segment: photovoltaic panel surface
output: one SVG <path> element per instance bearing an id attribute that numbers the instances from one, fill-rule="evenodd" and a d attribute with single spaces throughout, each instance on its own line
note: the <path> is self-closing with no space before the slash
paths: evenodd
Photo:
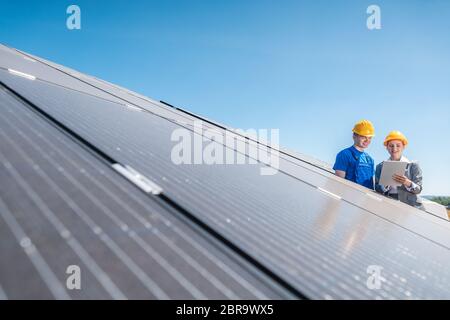
<path id="1" fill-rule="evenodd" d="M 163 188 L 165 194 L 264 264 L 310 298 L 420 298 L 449 297 L 447 286 L 448 274 L 444 267 L 449 262 L 448 237 L 443 232 L 444 226 L 429 220 L 427 231 L 413 224 L 403 226 L 400 221 L 394 223 L 350 201 L 344 201 L 309 182 L 283 172 L 270 176 L 260 175 L 263 164 L 231 165 L 175 165 L 171 160 L 171 154 L 174 143 L 171 139 L 172 132 L 183 127 L 173 122 L 153 114 L 132 111 L 122 105 L 69 90 L 40 81 L 31 81 L 1 72 L 1 80 L 37 106 L 63 123 L 116 160 L 131 166 Z M 370 290 L 367 286 L 367 268 L 372 265 L 383 266 L 384 282 L 381 290 Z M 434 226 L 438 236 L 434 238 L 428 233 Z"/>

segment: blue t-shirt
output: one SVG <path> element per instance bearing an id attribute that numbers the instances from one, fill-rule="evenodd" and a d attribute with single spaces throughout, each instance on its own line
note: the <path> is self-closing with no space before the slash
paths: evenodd
<path id="1" fill-rule="evenodd" d="M 353 146 L 345 149 L 338 153 L 336 157 L 336 161 L 333 167 L 334 170 L 338 170 L 345 171 L 346 173 L 345 179 L 352 181 L 373 190 L 374 188 L 374 183 L 373 179 L 374 173 L 374 161 L 366 152 L 362 152 L 358 150 Z"/>

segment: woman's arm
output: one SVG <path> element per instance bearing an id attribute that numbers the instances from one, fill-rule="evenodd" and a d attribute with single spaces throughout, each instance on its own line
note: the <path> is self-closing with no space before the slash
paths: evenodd
<path id="1" fill-rule="evenodd" d="M 411 185 L 412 186 L 406 187 L 407 191 L 412 193 L 415 194 L 420 194 L 422 190 L 422 171 L 419 164 L 417 163 L 411 163 L 410 171 L 410 175 Z"/>

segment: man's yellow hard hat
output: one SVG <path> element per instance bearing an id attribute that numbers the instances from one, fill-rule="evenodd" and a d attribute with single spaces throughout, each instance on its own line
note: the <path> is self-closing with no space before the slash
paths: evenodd
<path id="1" fill-rule="evenodd" d="M 360 136 L 371 137 L 375 136 L 375 132 L 373 124 L 370 121 L 366 120 L 362 120 L 358 122 L 357 122 L 354 127 L 352 131 Z"/>
<path id="2" fill-rule="evenodd" d="M 408 141 L 406 137 L 399 131 L 393 130 L 395 131 L 391 131 L 386 137 L 384 141 L 384 146 L 387 146 L 388 142 L 392 140 L 399 140 L 403 142 L 403 143 L 405 147 L 408 143 Z"/>

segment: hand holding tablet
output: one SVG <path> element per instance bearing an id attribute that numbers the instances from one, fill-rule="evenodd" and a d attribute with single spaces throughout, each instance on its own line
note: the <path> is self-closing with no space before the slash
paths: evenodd
<path id="1" fill-rule="evenodd" d="M 406 168 L 409 162 L 395 161 L 384 161 L 383 164 L 379 184 L 386 186 L 400 186 L 406 181 L 402 181 L 407 177 L 404 177 Z"/>

